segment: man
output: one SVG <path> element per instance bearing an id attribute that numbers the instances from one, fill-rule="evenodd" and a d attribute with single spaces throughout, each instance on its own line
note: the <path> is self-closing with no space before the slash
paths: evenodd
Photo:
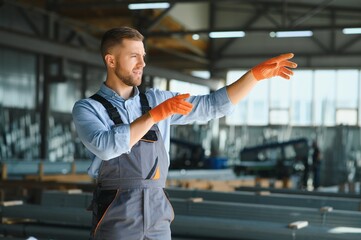
<path id="1" fill-rule="evenodd" d="M 320 149 L 318 145 L 317 140 L 313 140 L 312 145 L 313 152 L 312 153 L 312 159 L 313 177 L 313 184 L 314 190 L 317 190 L 320 186 L 320 177 L 321 159 L 321 154 Z"/>
<path id="2" fill-rule="evenodd" d="M 90 239 L 123 240 L 160 240 L 171 239 L 170 224 L 174 217 L 173 209 L 165 194 L 164 189 L 169 164 L 170 124 L 187 124 L 198 120 L 207 121 L 214 118 L 218 118 L 230 113 L 234 107 L 252 88 L 258 80 L 278 76 L 289 79 L 293 72 L 288 68 L 295 68 L 297 64 L 288 61 L 294 54 L 285 54 L 264 62 L 253 68 L 234 83 L 211 94 L 203 96 L 196 96 L 152 89 L 143 94 L 136 88 L 141 84 L 145 53 L 142 35 L 134 29 L 126 27 L 122 27 L 108 30 L 102 38 L 101 47 L 101 53 L 107 69 L 107 77 L 97 94 L 89 98 L 78 101 L 73 107 L 73 118 L 79 137 L 92 154 L 92 162 L 88 173 L 97 179 L 97 188 L 94 192 L 93 203 L 91 207 L 93 211 L 93 226 Z"/>

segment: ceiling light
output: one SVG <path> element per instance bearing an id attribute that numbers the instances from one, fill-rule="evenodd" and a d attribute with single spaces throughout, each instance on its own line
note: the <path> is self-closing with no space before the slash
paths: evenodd
<path id="1" fill-rule="evenodd" d="M 311 31 L 280 31 L 276 32 L 271 32 L 270 35 L 272 37 L 284 38 L 295 37 L 309 37 L 313 36 L 313 32 Z"/>
<path id="2" fill-rule="evenodd" d="M 330 233 L 336 234 L 353 233 L 361 233 L 361 228 L 348 227 L 344 227 L 340 226 L 341 227 L 335 227 L 327 231 Z"/>
<path id="3" fill-rule="evenodd" d="M 243 37 L 245 36 L 245 32 L 243 31 L 225 31 L 223 32 L 210 32 L 209 35 L 210 38 L 232 38 Z"/>
<path id="4" fill-rule="evenodd" d="M 133 10 L 152 9 L 165 9 L 170 7 L 170 4 L 166 2 L 159 2 L 157 3 L 138 3 L 130 4 L 128 5 L 128 9 Z"/>
<path id="5" fill-rule="evenodd" d="M 341 31 L 345 34 L 361 34 L 361 28 L 345 28 Z"/>
<path id="6" fill-rule="evenodd" d="M 193 40 L 199 40 L 200 38 L 199 34 L 193 34 L 192 37 Z"/>

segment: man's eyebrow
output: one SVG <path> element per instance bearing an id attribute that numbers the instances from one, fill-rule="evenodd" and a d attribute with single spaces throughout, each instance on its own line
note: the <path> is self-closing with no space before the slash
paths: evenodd
<path id="1" fill-rule="evenodd" d="M 130 52 L 131 55 L 139 55 L 146 56 L 146 53 L 141 54 L 141 53 L 134 52 Z"/>

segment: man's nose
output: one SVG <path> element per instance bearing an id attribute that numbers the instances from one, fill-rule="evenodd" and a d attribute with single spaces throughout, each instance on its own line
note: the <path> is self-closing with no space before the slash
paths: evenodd
<path id="1" fill-rule="evenodd" d="M 146 66 L 145 59 L 142 57 L 141 56 L 138 62 L 138 64 L 142 66 L 143 67 L 145 67 Z"/>

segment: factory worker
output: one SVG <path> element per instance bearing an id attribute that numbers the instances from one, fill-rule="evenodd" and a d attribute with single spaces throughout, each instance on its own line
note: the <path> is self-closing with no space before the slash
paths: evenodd
<path id="1" fill-rule="evenodd" d="M 143 37 L 137 30 L 127 27 L 119 27 L 107 31 L 103 36 L 101 43 L 101 54 L 106 66 L 107 76 L 105 81 L 96 94 L 88 98 L 77 101 L 73 108 L 73 118 L 79 138 L 91 153 L 92 163 L 89 169 L 89 174 L 95 178 L 97 183 L 91 207 L 93 214 L 92 230 L 90 239 L 103 240 L 166 240 L 171 239 L 170 225 L 174 217 L 173 209 L 164 190 L 169 163 L 170 125 L 179 124 L 188 124 L 197 121 L 207 121 L 224 116 L 232 112 L 235 105 L 244 98 L 259 80 L 278 76 L 288 79 L 293 75 L 292 68 L 296 68 L 297 64 L 288 60 L 293 57 L 292 53 L 284 54 L 266 61 L 256 66 L 246 73 L 235 82 L 208 95 L 196 96 L 174 92 L 151 89 L 144 93 L 139 91 L 138 87 L 141 83 L 143 71 L 146 64 L 144 59 L 146 55 L 143 42 Z"/>

